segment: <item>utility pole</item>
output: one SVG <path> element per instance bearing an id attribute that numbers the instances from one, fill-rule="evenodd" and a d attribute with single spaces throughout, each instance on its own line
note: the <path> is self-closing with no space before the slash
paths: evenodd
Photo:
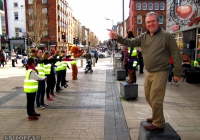
<path id="1" fill-rule="evenodd" d="M 122 0 L 122 17 L 123 15 L 122 20 L 123 32 L 123 38 L 124 36 L 124 0 Z"/>

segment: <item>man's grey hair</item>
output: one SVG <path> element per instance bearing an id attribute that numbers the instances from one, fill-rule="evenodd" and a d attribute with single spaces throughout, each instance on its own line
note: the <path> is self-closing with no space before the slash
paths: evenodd
<path id="1" fill-rule="evenodd" d="M 156 12 L 152 12 L 152 11 L 146 14 L 146 18 L 147 17 L 150 16 L 155 15 L 156 16 L 158 21 L 159 21 L 159 16 Z M 145 22 L 146 20 L 146 19 L 145 17 Z"/>

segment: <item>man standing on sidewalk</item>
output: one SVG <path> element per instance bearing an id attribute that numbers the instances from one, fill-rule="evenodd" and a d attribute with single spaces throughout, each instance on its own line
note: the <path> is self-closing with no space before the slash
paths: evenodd
<path id="1" fill-rule="evenodd" d="M 171 34 L 161 29 L 159 25 L 159 17 L 157 13 L 153 12 L 149 12 L 146 16 L 145 21 L 147 29 L 147 32 L 142 34 L 139 36 L 131 40 L 129 39 L 123 38 L 113 31 L 109 29 L 109 35 L 112 39 L 116 39 L 117 42 L 127 46 L 133 47 L 136 46 L 140 46 L 143 54 L 144 64 L 147 71 L 144 83 L 145 96 L 147 101 L 152 109 L 152 118 L 148 118 L 147 121 L 153 123 L 144 126 L 146 130 L 152 130 L 163 131 L 164 129 L 164 122 L 165 122 L 163 110 L 163 105 L 166 87 L 168 77 L 169 69 L 169 59 L 171 55 L 174 62 L 174 78 L 176 81 L 180 80 L 180 76 L 182 76 L 182 61 L 178 47 L 174 38 Z"/>

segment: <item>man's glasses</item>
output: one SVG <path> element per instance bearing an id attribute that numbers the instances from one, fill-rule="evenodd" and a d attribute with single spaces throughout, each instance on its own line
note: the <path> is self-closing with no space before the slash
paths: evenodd
<path id="1" fill-rule="evenodd" d="M 151 21 L 147 21 L 146 24 L 148 24 L 152 23 L 152 24 L 156 22 L 157 22 L 157 20 L 153 20 Z"/>

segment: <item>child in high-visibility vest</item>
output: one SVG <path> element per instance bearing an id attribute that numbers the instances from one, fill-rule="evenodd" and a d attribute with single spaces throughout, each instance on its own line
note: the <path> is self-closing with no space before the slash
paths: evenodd
<path id="1" fill-rule="evenodd" d="M 38 74 L 38 72 L 36 68 L 35 67 L 34 60 L 33 58 L 29 58 L 27 62 L 26 69 L 27 70 L 26 75 L 24 82 L 24 92 L 26 93 L 27 101 L 27 108 L 28 120 L 38 120 L 38 116 L 40 116 L 40 114 L 36 113 L 34 109 L 34 105 L 36 92 L 38 89 L 38 80 L 44 80 L 45 78 L 45 76 L 41 77 Z"/>

